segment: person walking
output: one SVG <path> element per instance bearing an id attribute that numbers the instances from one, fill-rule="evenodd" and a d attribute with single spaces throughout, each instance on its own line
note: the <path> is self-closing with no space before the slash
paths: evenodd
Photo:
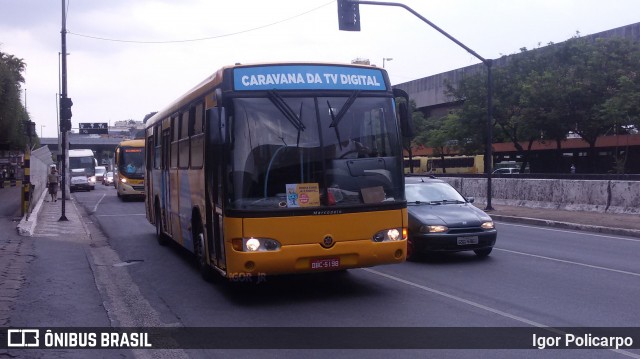
<path id="1" fill-rule="evenodd" d="M 51 196 L 51 202 L 56 202 L 57 200 L 57 196 L 59 177 L 55 168 L 56 167 L 52 167 L 50 172 L 52 173 L 48 174 L 47 181 L 48 185 L 49 193 Z"/>

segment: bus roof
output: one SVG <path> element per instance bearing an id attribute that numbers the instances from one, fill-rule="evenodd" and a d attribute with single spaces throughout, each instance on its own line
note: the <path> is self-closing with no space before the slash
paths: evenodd
<path id="1" fill-rule="evenodd" d="M 196 99 L 210 93 L 223 82 L 224 71 L 229 69 L 240 70 L 247 76 L 256 76 L 257 80 L 252 81 L 248 80 L 244 84 L 238 81 L 230 81 L 239 91 L 284 89 L 308 90 L 317 88 L 323 90 L 352 90 L 356 89 L 363 90 L 389 90 L 388 77 L 385 70 L 375 66 L 360 64 L 351 64 L 316 62 L 286 62 L 282 63 L 259 63 L 230 65 L 222 67 L 153 116 L 146 123 L 147 129 L 160 119 L 170 116 Z M 365 76 L 373 79 L 368 81 L 369 85 L 375 83 L 378 87 L 354 84 L 349 78 L 342 77 L 345 73 L 339 71 L 335 74 L 319 73 L 307 74 L 293 73 L 307 68 L 312 69 L 325 70 L 333 68 L 352 69 L 356 72 L 356 76 Z M 280 82 L 275 78 L 276 85 L 268 77 L 274 75 L 276 77 L 285 75 L 294 76 L 293 78 L 287 76 L 285 82 Z M 275 68 L 284 69 L 283 73 L 278 72 L 273 74 L 263 72 Z M 348 83 L 340 82 L 345 78 Z M 255 84 L 255 87 L 249 86 Z M 266 80 L 262 79 L 267 76 Z"/>
<path id="2" fill-rule="evenodd" d="M 132 139 L 130 140 L 125 140 L 121 141 L 118 145 L 118 147 L 144 147 L 145 145 L 145 140 L 143 139 Z"/>
<path id="3" fill-rule="evenodd" d="M 69 155 L 69 157 L 81 157 L 94 156 L 94 154 L 92 150 L 88 149 L 70 149 L 69 151 L 68 149 Z"/>

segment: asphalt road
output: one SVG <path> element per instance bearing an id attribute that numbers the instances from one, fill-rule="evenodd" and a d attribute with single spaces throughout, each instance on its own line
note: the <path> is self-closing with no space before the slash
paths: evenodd
<path id="1" fill-rule="evenodd" d="M 143 201 L 124 202 L 118 199 L 113 188 L 98 185 L 95 191 L 74 193 L 77 202 L 89 217 L 86 222 L 93 241 L 86 253 L 105 308 L 112 326 L 154 326 L 205 327 L 231 326 L 256 327 L 528 327 L 637 327 L 640 322 L 637 300 L 640 296 L 640 265 L 636 258 L 640 250 L 639 239 L 498 222 L 498 242 L 489 258 L 479 259 L 472 253 L 456 253 L 418 262 L 351 270 L 347 272 L 267 278 L 263 283 L 238 286 L 207 283 L 201 279 L 188 252 L 176 246 L 158 246 L 153 226 L 146 221 Z M 300 357 L 413 357 L 426 355 L 441 357 L 478 357 L 478 350 L 437 350 L 425 352 L 413 350 L 258 350 L 185 350 L 172 353 L 171 357 Z M 565 358 L 640 357 L 640 351 L 584 350 L 531 350 L 483 350 L 480 355 L 490 357 L 555 357 Z M 102 326 L 102 316 L 95 312 L 95 316 Z M 134 351 L 133 357 L 145 356 Z"/>

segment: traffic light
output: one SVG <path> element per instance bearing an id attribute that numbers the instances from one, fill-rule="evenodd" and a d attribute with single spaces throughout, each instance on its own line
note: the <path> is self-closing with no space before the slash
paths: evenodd
<path id="1" fill-rule="evenodd" d="M 71 108 L 73 104 L 71 98 L 61 97 L 60 100 L 60 132 L 66 132 L 71 130 L 71 121 L 72 113 Z"/>
<path id="2" fill-rule="evenodd" d="M 348 31 L 360 31 L 360 23 L 359 4 L 357 1 L 349 0 L 337 0 L 338 10 L 339 30 Z"/>

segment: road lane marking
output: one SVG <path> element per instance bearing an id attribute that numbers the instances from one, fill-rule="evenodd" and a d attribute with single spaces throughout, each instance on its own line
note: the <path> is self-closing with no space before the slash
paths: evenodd
<path id="1" fill-rule="evenodd" d="M 537 327 L 557 334 L 564 335 L 568 334 L 568 333 L 547 325 L 515 315 L 466 299 L 425 286 L 391 275 L 369 268 L 362 268 L 363 270 L 376 275 L 416 288 L 460 302 L 477 308 L 483 310 L 529 325 Z M 629 357 L 640 359 L 640 355 L 620 349 L 606 349 Z"/>
<path id="2" fill-rule="evenodd" d="M 101 201 L 105 198 L 106 194 L 103 194 L 101 198 L 98 200 L 93 209 L 92 213 L 95 213 L 96 212 L 99 205 Z"/>
<path id="3" fill-rule="evenodd" d="M 450 294 L 425 286 L 391 275 L 369 268 L 362 268 L 366 271 L 413 287 L 435 294 L 460 302 L 473 306 L 480 309 L 488 311 L 501 316 L 505 317 L 533 326 L 546 329 L 551 327 L 544 324 L 533 321 L 496 309 Z"/>
<path id="4" fill-rule="evenodd" d="M 640 273 L 631 272 L 627 271 L 610 268 L 572 261 L 550 257 L 516 251 L 494 247 L 494 250 L 497 250 L 511 253 L 516 254 L 538 258 L 569 264 L 577 265 L 586 267 L 594 269 L 598 269 L 613 272 L 635 276 L 640 277 Z"/>
<path id="5" fill-rule="evenodd" d="M 541 227 L 537 226 L 517 224 L 506 222 L 498 221 L 494 221 L 495 223 L 499 223 L 500 225 L 504 225 L 522 227 L 531 228 L 549 231 L 554 231 L 559 232 L 576 234 L 607 238 L 613 239 L 617 239 L 635 242 L 640 242 L 640 239 L 635 238 L 631 238 L 623 236 L 598 234 L 590 232 L 571 230 L 565 230 L 554 228 Z"/>

